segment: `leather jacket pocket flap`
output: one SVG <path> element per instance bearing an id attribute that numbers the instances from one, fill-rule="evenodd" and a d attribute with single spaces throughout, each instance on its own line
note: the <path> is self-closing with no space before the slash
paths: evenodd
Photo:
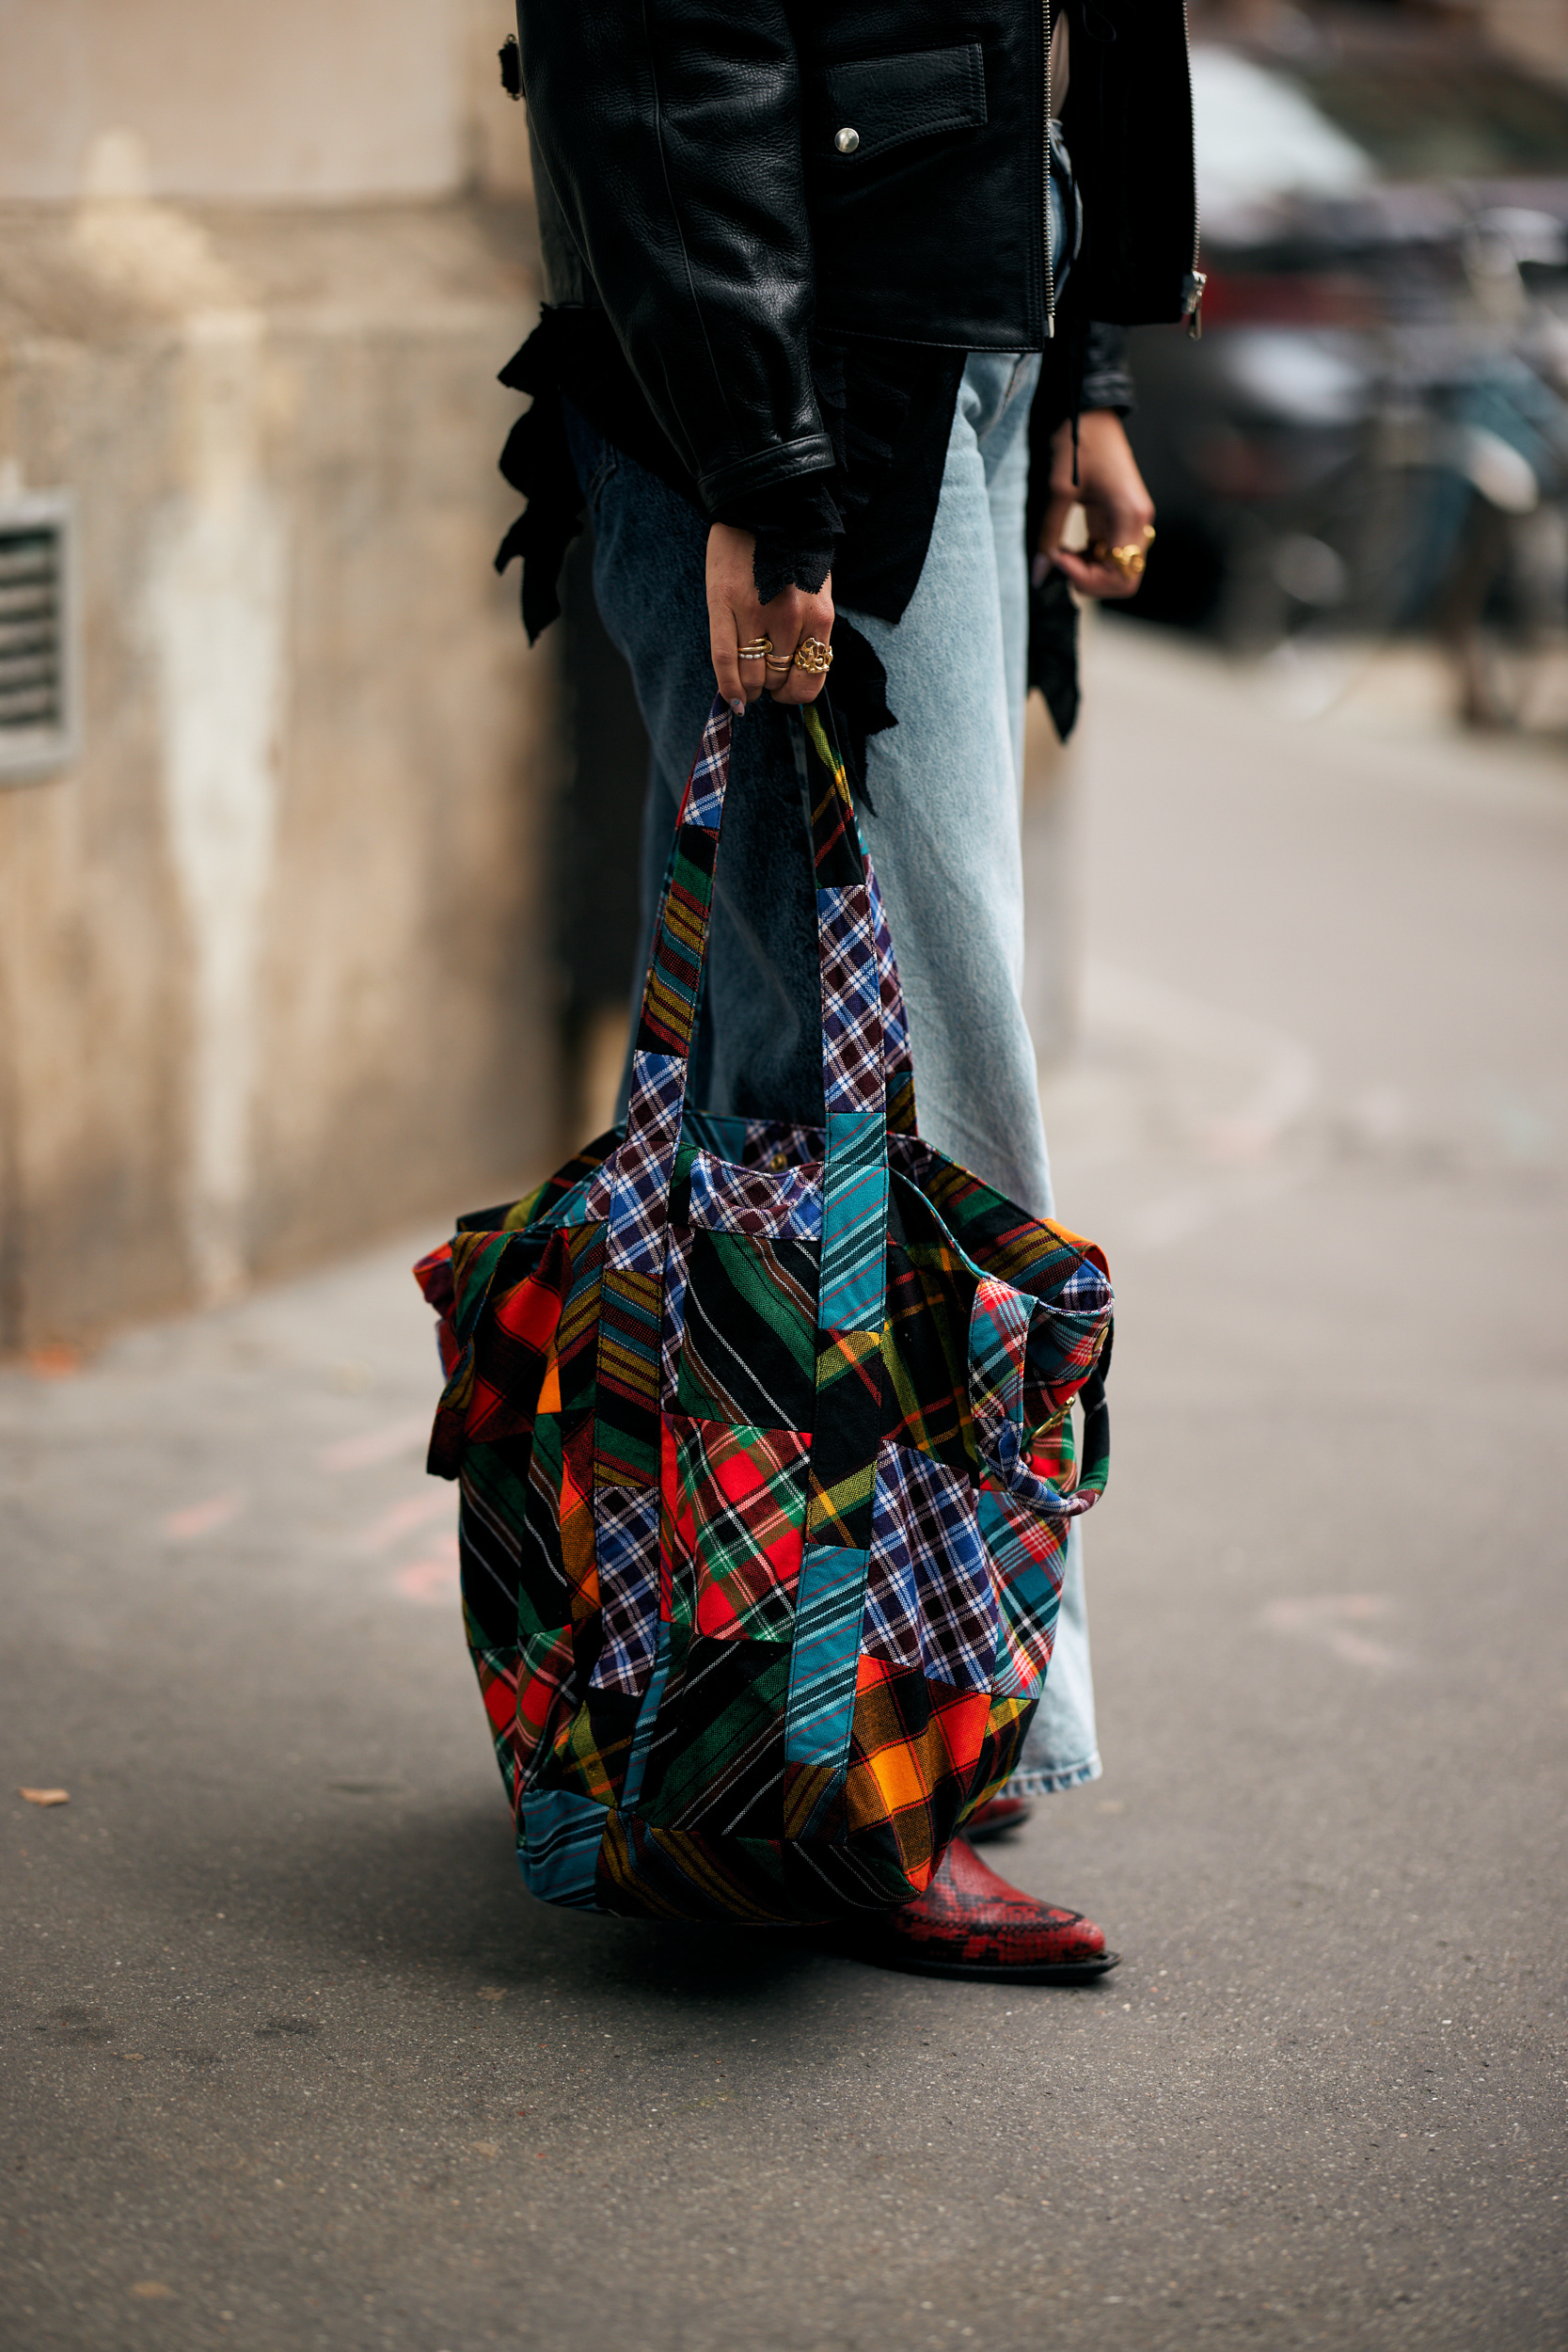
<path id="1" fill-rule="evenodd" d="M 988 120 L 983 50 L 977 41 L 928 51 L 844 61 L 826 68 L 818 134 L 812 145 L 832 165 L 851 169 L 898 146 L 959 130 L 983 128 Z"/>

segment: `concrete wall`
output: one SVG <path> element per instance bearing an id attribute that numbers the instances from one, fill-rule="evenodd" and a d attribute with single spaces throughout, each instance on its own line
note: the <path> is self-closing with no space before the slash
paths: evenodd
<path id="1" fill-rule="evenodd" d="M 531 655 L 489 555 L 515 506 L 494 464 L 516 405 L 493 377 L 535 314 L 530 213 L 483 192 L 482 100 L 502 166 L 522 148 L 521 116 L 477 73 L 476 26 L 494 52 L 492 12 L 420 0 L 252 12 L 189 0 L 0 0 L 0 514 L 20 490 L 67 490 L 79 516 L 83 673 L 80 752 L 66 768 L 0 789 L 0 1349 L 79 1340 L 123 1319 L 225 1295 L 254 1278 L 500 1194 L 540 1167 L 553 1145 L 552 977 L 539 913 L 538 838 L 556 771 L 552 649 Z"/>
<path id="2" fill-rule="evenodd" d="M 129 129 L 148 155 L 150 192 L 162 198 L 294 203 L 436 196 L 479 181 L 495 192 L 522 192 L 528 157 L 518 117 L 499 96 L 494 54 L 515 20 L 502 0 L 0 0 L 0 199 L 67 202 L 82 190 L 103 134 Z"/>

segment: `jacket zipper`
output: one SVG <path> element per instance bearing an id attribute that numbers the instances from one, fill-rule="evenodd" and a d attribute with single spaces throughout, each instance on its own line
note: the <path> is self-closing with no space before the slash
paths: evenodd
<path id="1" fill-rule="evenodd" d="M 1207 283 L 1207 273 L 1199 271 L 1200 228 L 1195 137 L 1193 156 L 1193 200 L 1194 221 L 1192 262 L 1183 282 L 1183 313 L 1189 337 L 1195 340 L 1202 339 L 1201 307 Z M 1187 0 L 1183 0 L 1182 12 L 1184 48 L 1191 89 L 1191 54 L 1190 23 Z"/>
<path id="2" fill-rule="evenodd" d="M 1052 48 L 1053 29 L 1051 0 L 1042 0 L 1045 48 L 1043 75 L 1045 118 L 1042 129 L 1042 162 L 1043 241 L 1046 307 L 1046 336 L 1048 340 L 1054 338 L 1054 284 L 1052 250 L 1052 162 L 1051 123 L 1053 119 Z"/>

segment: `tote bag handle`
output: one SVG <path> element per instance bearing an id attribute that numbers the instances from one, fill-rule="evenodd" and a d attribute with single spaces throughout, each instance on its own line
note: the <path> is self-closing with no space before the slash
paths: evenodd
<path id="1" fill-rule="evenodd" d="M 868 1107 L 874 1042 L 863 1005 L 857 1022 L 849 1000 L 863 1000 L 874 960 L 880 1021 L 874 1052 L 879 1059 L 889 1128 L 915 1133 L 916 1114 L 908 1021 L 889 927 L 874 871 L 861 840 L 844 763 L 816 705 L 803 712 L 806 735 L 824 771 L 812 808 L 813 850 L 817 892 L 819 970 L 824 976 L 822 1041 L 825 1104 L 830 1108 Z M 658 1061 L 689 1061 L 705 960 L 717 855 L 728 783 L 733 721 L 728 705 L 717 696 L 683 798 L 661 892 L 639 1020 L 637 1051 Z M 637 1070 L 635 1058 L 627 1118 L 627 1141 L 668 1130 L 671 1106 L 657 1066 Z M 869 936 L 849 931 L 842 905 L 822 893 L 863 888 L 869 910 Z M 685 1070 L 678 1074 L 684 1109 Z"/>
<path id="2" fill-rule="evenodd" d="M 607 1203 L 599 1362 L 600 1411 L 594 1452 L 594 1486 L 652 1486 L 657 1479 L 659 1343 L 668 1208 L 685 1111 L 689 1061 L 705 960 L 733 736 L 733 716 L 722 697 L 715 697 L 683 797 L 662 886 L 634 1046 L 626 1137 L 601 1171 Z M 880 1327 L 881 1231 L 871 1250 L 864 1212 L 886 1211 L 886 1128 L 914 1131 L 915 1107 L 907 1019 L 885 914 L 860 836 L 844 767 L 814 705 L 805 711 L 806 731 L 823 772 L 812 807 L 829 1165 L 820 1322 L 825 1329 Z M 859 1186 L 853 1232 L 845 1228 L 847 1166 L 882 1173 L 879 1184 Z"/>

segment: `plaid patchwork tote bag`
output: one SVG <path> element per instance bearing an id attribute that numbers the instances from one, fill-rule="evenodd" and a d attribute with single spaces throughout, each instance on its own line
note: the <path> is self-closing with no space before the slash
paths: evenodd
<path id="1" fill-rule="evenodd" d="M 466 1627 L 531 1891 L 547 1900 L 613 1913 L 759 1922 L 820 1920 L 903 1904 L 924 1890 L 955 1832 L 1012 1771 L 1050 1661 L 1069 1523 L 1104 1486 L 1111 1289 L 1102 1253 L 1057 1225 L 1031 1218 L 918 1138 L 907 1025 L 889 934 L 842 769 L 814 708 L 805 723 L 822 771 L 813 818 L 820 952 L 825 1125 L 713 1117 L 685 1100 L 729 767 L 731 712 L 716 700 L 679 813 L 642 1004 L 627 1119 L 516 1205 L 473 1216 L 415 1271 L 440 1319 L 445 1385 L 429 1468 L 461 1483 L 460 1557 Z M 1069 1407 L 1081 1391 L 1085 1415 L 1080 1469 Z"/>

